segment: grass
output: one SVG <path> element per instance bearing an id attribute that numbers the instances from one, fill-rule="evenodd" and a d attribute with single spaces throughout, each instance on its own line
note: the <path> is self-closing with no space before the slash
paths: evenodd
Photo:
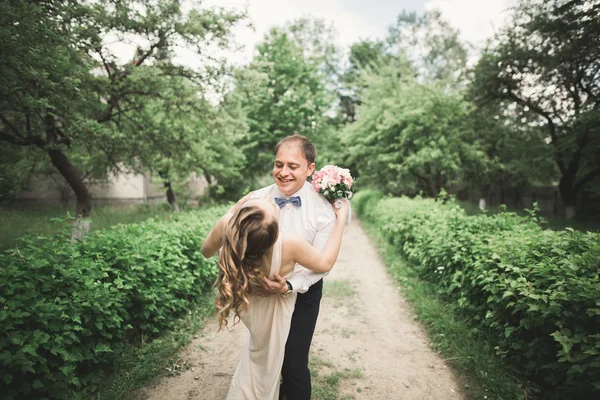
<path id="1" fill-rule="evenodd" d="M 563 230 L 568 227 L 583 232 L 587 231 L 594 232 L 600 232 L 600 219 L 596 216 L 592 216 L 583 214 L 577 215 L 574 219 L 570 220 L 560 216 L 548 216 L 541 213 L 542 221 L 540 225 L 543 228 L 557 231 L 559 230 Z M 463 208 L 468 215 L 477 215 L 486 212 L 486 213 L 495 214 L 500 212 L 500 206 L 493 206 L 484 211 L 479 209 L 478 205 L 465 201 L 457 201 L 457 204 Z M 516 213 L 521 216 L 528 216 L 528 211 L 521 209 L 507 208 L 507 211 Z"/>
<path id="2" fill-rule="evenodd" d="M 181 347 L 189 344 L 196 332 L 203 326 L 206 319 L 213 309 L 212 303 L 213 297 L 209 295 L 200 302 L 191 307 L 187 316 L 183 317 L 175 323 L 174 328 L 149 343 L 140 343 L 132 344 L 121 354 L 115 357 L 114 372 L 105 379 L 93 396 L 80 395 L 74 400 L 100 400 L 109 399 L 113 400 L 126 399 L 132 399 L 133 391 L 160 377 L 168 375 L 177 375 L 181 370 L 190 367 L 178 358 L 178 354 Z"/>
<path id="3" fill-rule="evenodd" d="M 325 280 L 324 283 L 323 292 L 324 296 L 330 297 L 335 299 L 334 308 L 339 308 L 346 304 L 344 300 L 354 297 L 357 293 L 353 285 L 350 281 L 346 280 Z M 356 310 L 350 309 L 348 313 L 355 316 Z"/>
<path id="4" fill-rule="evenodd" d="M 434 286 L 419 279 L 416 273 L 397 251 L 383 239 L 377 227 L 367 222 L 361 221 L 366 231 L 378 248 L 381 256 L 394 280 L 401 286 L 403 295 L 411 305 L 416 317 L 424 324 L 433 346 L 456 372 L 462 384 L 463 391 L 469 398 L 507 400 L 536 399 L 537 389 L 534 385 L 521 379 L 516 369 L 497 356 L 486 333 L 475 329 L 470 326 L 468 317 L 460 315 L 451 304 L 442 301 L 438 298 Z"/>
<path id="5" fill-rule="evenodd" d="M 311 371 L 312 389 L 312 399 L 317 400 L 349 400 L 355 397 L 351 395 L 341 395 L 339 385 L 342 381 L 361 378 L 363 374 L 362 369 L 358 368 L 350 369 L 349 368 L 339 369 L 330 361 L 324 360 L 318 357 L 311 357 L 309 361 L 309 367 Z M 362 388 L 358 387 L 357 392 L 362 392 Z"/>
<path id="6" fill-rule="evenodd" d="M 325 281 L 323 291 L 325 296 L 331 297 L 342 300 L 356 295 L 356 291 L 350 282 L 346 280 L 335 280 L 331 281 Z"/>
<path id="7" fill-rule="evenodd" d="M 52 235 L 58 230 L 61 224 L 51 220 L 56 218 L 64 220 L 74 213 L 72 208 L 67 209 L 58 205 L 34 205 L 27 207 L 8 206 L 4 205 L 0 209 L 0 219 L 2 223 L 0 230 L 0 250 L 12 247 L 17 244 L 17 239 L 25 234 Z M 140 222 L 152 217 L 158 217 L 164 219 L 171 218 L 172 214 L 167 204 L 138 204 L 136 205 L 98 205 L 93 208 L 90 227 L 90 231 L 101 230 L 120 223 L 126 224 Z"/>

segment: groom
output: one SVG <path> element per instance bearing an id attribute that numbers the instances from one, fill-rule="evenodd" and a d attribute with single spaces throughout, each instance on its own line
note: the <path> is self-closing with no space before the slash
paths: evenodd
<path id="1" fill-rule="evenodd" d="M 329 202 L 315 191 L 306 180 L 313 172 L 315 167 L 316 147 L 308 138 L 300 135 L 292 135 L 282 139 L 275 147 L 275 160 L 272 173 L 275 184 L 258 190 L 254 193 L 253 198 L 265 198 L 270 195 L 280 207 L 280 215 L 279 228 L 281 233 L 293 232 L 302 236 L 317 250 L 323 249 L 335 224 L 336 217 Z M 309 351 L 318 315 L 323 285 L 323 277 L 327 274 L 317 274 L 297 264 L 294 273 L 287 281 L 276 274 L 274 280 L 265 279 L 264 290 L 270 293 L 283 296 L 298 292 L 294 313 L 292 317 L 290 332 L 286 344 L 284 361 L 282 371 L 282 383 L 280 391 L 280 399 L 291 400 L 308 400 L 311 396 L 311 379 L 308 364 Z"/>

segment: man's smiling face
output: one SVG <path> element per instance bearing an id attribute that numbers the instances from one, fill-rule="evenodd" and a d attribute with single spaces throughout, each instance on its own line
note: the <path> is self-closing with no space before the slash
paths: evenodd
<path id="1" fill-rule="evenodd" d="M 306 181 L 307 177 L 311 175 L 315 167 L 314 163 L 309 164 L 303 153 L 298 143 L 293 142 L 282 146 L 277 153 L 272 173 L 275 181 L 279 189 L 284 195 L 288 196 L 292 195 L 302 188 Z"/>

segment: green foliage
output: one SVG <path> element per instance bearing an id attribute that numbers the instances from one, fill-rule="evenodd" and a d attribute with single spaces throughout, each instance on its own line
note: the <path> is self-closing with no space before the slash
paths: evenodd
<path id="1" fill-rule="evenodd" d="M 124 348 L 127 342 L 136 341 L 141 337 L 151 339 L 163 330 L 170 327 L 175 319 L 187 311 L 191 304 L 204 296 L 217 276 L 216 260 L 206 260 L 200 253 L 201 244 L 216 219 L 224 210 L 218 208 L 200 212 L 183 214 L 170 223 L 151 220 L 141 224 L 123 225 L 90 234 L 85 242 L 70 243 L 67 231 L 53 238 L 43 236 L 22 238 L 18 247 L 0 254 L 0 317 L 4 334 L 0 339 L 0 373 L 6 398 L 71 398 L 73 393 L 95 390 L 106 370 L 111 370 L 113 360 Z"/>
<path id="2" fill-rule="evenodd" d="M 340 118 L 342 122 L 350 123 L 356 120 L 356 108 L 360 103 L 363 81 L 361 75 L 363 72 L 389 62 L 394 57 L 386 53 L 386 45 L 381 41 L 362 40 L 351 45 L 349 51 L 348 64 L 340 78 L 340 87 L 338 90 Z"/>
<path id="3" fill-rule="evenodd" d="M 243 188 L 238 182 L 245 160 L 242 150 L 237 144 L 247 135 L 247 126 L 239 97 L 234 94 L 224 95 L 217 107 L 203 98 L 198 98 L 198 88 L 179 78 L 171 78 L 171 84 L 160 91 L 162 96 L 156 99 L 146 99 L 145 107 L 128 117 L 130 128 L 140 136 L 136 152 L 137 156 L 132 154 L 132 160 L 143 160 L 141 167 L 148 166 L 159 173 L 162 181 L 176 185 L 179 192 L 184 191 L 184 186 L 189 180 L 191 172 L 196 172 L 197 176 L 205 176 L 209 182 L 211 193 L 226 191 L 230 199 L 239 198 L 240 192 L 222 189 Z M 136 130 L 134 126 L 144 126 L 146 130 Z"/>
<path id="4" fill-rule="evenodd" d="M 345 127 L 343 141 L 347 148 L 349 164 L 357 168 L 362 181 L 371 183 L 389 193 L 395 194 L 416 193 L 423 190 L 435 198 L 443 187 L 453 194 L 465 181 L 464 177 L 471 171 L 479 169 L 486 157 L 479 144 L 473 141 L 474 135 L 471 117 L 472 106 L 459 95 L 446 93 L 441 87 L 419 83 L 414 77 L 415 71 L 405 60 L 382 67 L 364 76 L 365 80 L 362 103 L 358 110 L 359 120 Z"/>
<path id="5" fill-rule="evenodd" d="M 352 203 L 355 208 L 358 215 L 363 216 L 367 211 L 369 206 L 378 202 L 384 197 L 383 193 L 379 191 L 366 189 L 368 190 L 362 191 L 353 196 L 353 200 Z"/>
<path id="6" fill-rule="evenodd" d="M 0 203 L 12 200 L 25 186 L 36 163 L 36 159 L 29 159 L 26 152 L 22 149 L 16 146 L 10 145 L 0 146 Z"/>
<path id="7" fill-rule="evenodd" d="M 600 50 L 593 43 L 600 41 L 600 20 L 596 17 L 600 11 L 600 4 L 597 0 L 587 1 L 553 0 L 549 1 L 522 0 L 514 11 L 511 24 L 503 29 L 485 51 L 474 70 L 471 89 L 481 105 L 496 101 L 502 109 L 514 109 L 514 116 L 543 129 L 545 138 L 552 152 L 551 159 L 560 171 L 559 189 L 564 205 L 574 207 L 584 187 L 598 186 L 600 174 L 600 147 L 599 114 L 600 85 L 597 76 L 600 65 Z"/>
<path id="8" fill-rule="evenodd" d="M 18 238 L 26 234 L 33 236 L 50 236 L 56 233 L 72 222 L 71 214 L 66 207 L 55 205 L 41 205 L 35 206 L 29 205 L 23 208 L 10 204 L 0 208 L 0 220 L 4 221 L 0 229 L 0 251 L 15 246 L 18 242 Z M 113 205 L 102 205 L 95 207 L 92 213 L 90 231 L 105 229 L 120 223 L 122 224 L 139 223 L 152 217 L 163 220 L 172 220 L 173 216 L 169 207 L 165 204 L 158 204 L 152 205 L 147 203 L 133 206 Z"/>
<path id="9" fill-rule="evenodd" d="M 386 53 L 386 47 L 383 42 L 377 41 L 362 40 L 356 43 L 355 43 L 350 46 L 349 65 L 345 73 L 344 80 L 349 83 L 360 83 L 360 76 L 363 71 L 388 63 L 393 57 Z"/>
<path id="10" fill-rule="evenodd" d="M 435 283 L 419 279 L 417 271 L 412 263 L 407 262 L 406 258 L 399 254 L 396 247 L 388 242 L 377 225 L 362 218 L 361 223 L 376 246 L 391 275 L 401 288 L 402 296 L 411 304 L 417 318 L 421 320 L 428 333 L 432 349 L 440 353 L 456 374 L 460 384 L 464 384 L 463 393 L 467 399 L 479 399 L 518 400 L 535 399 L 539 389 L 524 377 L 508 360 L 497 355 L 493 342 L 487 332 L 473 326 L 471 316 L 464 312 L 460 312 L 454 302 L 444 300 L 438 295 Z M 368 202 L 361 195 L 359 204 L 365 206 Z M 372 191 L 365 195 L 377 194 L 379 192 Z"/>
<path id="11" fill-rule="evenodd" d="M 441 83 L 447 88 L 458 88 L 464 79 L 467 60 L 467 47 L 459 40 L 459 31 L 442 18 L 440 10 L 426 11 L 421 17 L 414 12 L 410 13 L 403 11 L 397 18 L 396 25 L 390 27 L 387 42 L 393 52 L 402 53 L 408 57 L 420 76 L 428 81 Z"/>
<path id="12" fill-rule="evenodd" d="M 366 190 L 356 195 L 357 208 L 364 211 L 362 217 L 380 226 L 382 234 L 397 250 L 411 261 L 420 277 L 435 284 L 439 295 L 454 302 L 457 308 L 471 316 L 474 325 L 489 331 L 499 355 L 510 358 L 525 373 L 547 389 L 546 398 L 563 398 L 568 395 L 586 398 L 600 389 L 600 340 L 600 308 L 598 264 L 600 257 L 600 236 L 596 233 L 582 233 L 570 229 L 558 232 L 540 229 L 535 216 L 524 218 L 511 213 L 488 215 L 467 216 L 463 210 L 451 202 L 445 205 L 433 200 L 398 198 L 379 198 Z"/>
<path id="13" fill-rule="evenodd" d="M 333 133 L 327 126 L 327 120 L 324 114 L 330 107 L 333 98 L 327 86 L 330 69 L 326 63 L 326 57 L 333 52 L 327 41 L 327 36 L 321 41 L 318 36 L 311 37 L 308 33 L 323 33 L 323 27 L 318 24 L 314 26 L 304 19 L 284 29 L 274 27 L 257 47 L 258 53 L 248 67 L 239 71 L 236 90 L 242 95 L 244 107 L 247 113 L 250 134 L 244 143 L 247 162 L 247 175 L 254 178 L 259 177 L 270 170 L 273 162 L 273 151 L 276 144 L 283 137 L 297 133 L 313 139 L 317 146 L 327 142 L 325 135 Z"/>
<path id="14" fill-rule="evenodd" d="M 190 304 L 186 313 L 175 323 L 172 329 L 149 342 L 135 343 L 128 343 L 122 353 L 115 355 L 114 368 L 111 375 L 104 378 L 92 398 L 97 399 L 130 399 L 134 397 L 133 393 L 137 388 L 142 387 L 150 381 L 158 377 L 180 372 L 177 367 L 190 367 L 180 357 L 180 347 L 187 345 L 204 325 L 208 316 L 213 315 L 214 307 L 214 296 L 202 297 L 199 302 Z M 89 394 L 80 391 L 72 400 L 90 400 Z"/>
<path id="15" fill-rule="evenodd" d="M 217 107 L 209 105 L 205 98 L 206 91 L 221 93 L 218 80 L 228 72 L 225 64 L 204 54 L 207 47 L 228 48 L 231 28 L 244 18 L 243 14 L 224 10 L 182 6 L 178 0 L 79 1 L 45 2 L 2 0 L 0 22 L 0 50 L 4 61 L 0 67 L 0 140 L 20 146 L 27 151 L 49 155 L 53 165 L 67 180 L 77 196 L 79 209 L 86 217 L 91 207 L 91 197 L 86 187 L 86 178 L 104 178 L 109 171 L 164 169 L 166 164 L 174 180 L 199 168 L 217 170 L 214 152 L 223 148 L 212 144 L 216 141 L 232 146 L 240 134 L 239 123 L 223 117 Z M 193 69 L 171 62 L 173 54 L 183 47 L 201 68 Z M 130 60 L 120 60 L 112 44 L 114 38 L 125 38 L 124 42 L 131 43 Z M 215 157 L 220 158 L 227 154 L 239 159 L 242 154 L 221 152 Z M 234 170 L 241 163 L 232 162 Z"/>
<path id="16" fill-rule="evenodd" d="M 331 79 L 334 79 L 338 72 L 340 62 L 341 50 L 336 46 L 337 34 L 333 22 L 328 25 L 325 20 L 308 16 L 304 16 L 290 22 L 285 25 L 285 31 L 289 33 L 294 43 L 300 47 L 303 51 L 304 56 L 309 62 L 318 65 L 320 75 L 327 78 L 327 83 L 330 84 Z"/>
<path id="17" fill-rule="evenodd" d="M 556 181 L 557 177 L 551 155 L 551 150 L 546 144 L 543 130 L 538 127 L 529 125 L 529 120 L 522 121 L 522 116 L 504 110 L 496 104 L 489 104 L 484 107 L 477 107 L 472 114 L 475 137 L 486 157 L 482 158 L 478 168 L 469 170 L 467 180 L 471 189 L 482 189 L 489 188 L 494 185 L 500 185 L 508 187 L 521 187 L 550 186 Z M 481 191 L 482 198 L 486 196 L 485 190 Z"/>

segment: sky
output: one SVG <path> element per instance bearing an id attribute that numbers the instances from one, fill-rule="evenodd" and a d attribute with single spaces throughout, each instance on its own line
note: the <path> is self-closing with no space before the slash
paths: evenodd
<path id="1" fill-rule="evenodd" d="M 363 39 L 382 39 L 386 36 L 389 26 L 394 24 L 398 15 L 404 10 L 415 11 L 420 14 L 427 10 L 439 9 L 446 20 L 461 31 L 461 39 L 475 47 L 471 52 L 470 61 L 476 60 L 478 52 L 483 46 L 486 39 L 492 36 L 495 31 L 506 23 L 508 12 L 505 11 L 516 4 L 516 0 L 206 0 L 201 3 L 209 6 L 213 5 L 241 10 L 247 8 L 250 18 L 254 25 L 254 31 L 247 28 L 240 28 L 235 31 L 237 41 L 245 46 L 244 50 L 228 57 L 236 64 L 245 64 L 251 60 L 255 45 L 260 42 L 271 27 L 284 24 L 301 16 L 310 15 L 333 23 L 338 33 L 338 45 L 347 49 L 351 44 Z"/>
<path id="2" fill-rule="evenodd" d="M 395 23 L 398 15 L 404 10 L 422 15 L 426 11 L 437 9 L 441 11 L 443 18 L 460 31 L 461 40 L 470 45 L 469 64 L 475 64 L 486 40 L 505 24 L 509 15 L 508 9 L 516 4 L 518 0 L 202 0 L 183 0 L 184 11 L 194 4 L 204 7 L 218 6 L 228 9 L 247 10 L 254 29 L 247 28 L 246 23 L 233 29 L 235 41 L 244 47 L 241 51 L 223 53 L 221 50 L 208 50 L 213 56 L 225 56 L 230 63 L 239 66 L 249 64 L 255 51 L 255 47 L 272 27 L 284 25 L 289 22 L 304 16 L 312 16 L 333 24 L 337 32 L 337 44 L 347 55 L 350 45 L 362 39 L 384 39 L 387 35 L 389 27 Z M 146 48 L 149 44 L 146 40 L 127 40 L 109 35 L 104 39 L 121 63 L 129 62 L 135 52 L 136 44 Z M 174 62 L 196 69 L 203 62 L 189 49 L 178 48 L 175 52 Z"/>

